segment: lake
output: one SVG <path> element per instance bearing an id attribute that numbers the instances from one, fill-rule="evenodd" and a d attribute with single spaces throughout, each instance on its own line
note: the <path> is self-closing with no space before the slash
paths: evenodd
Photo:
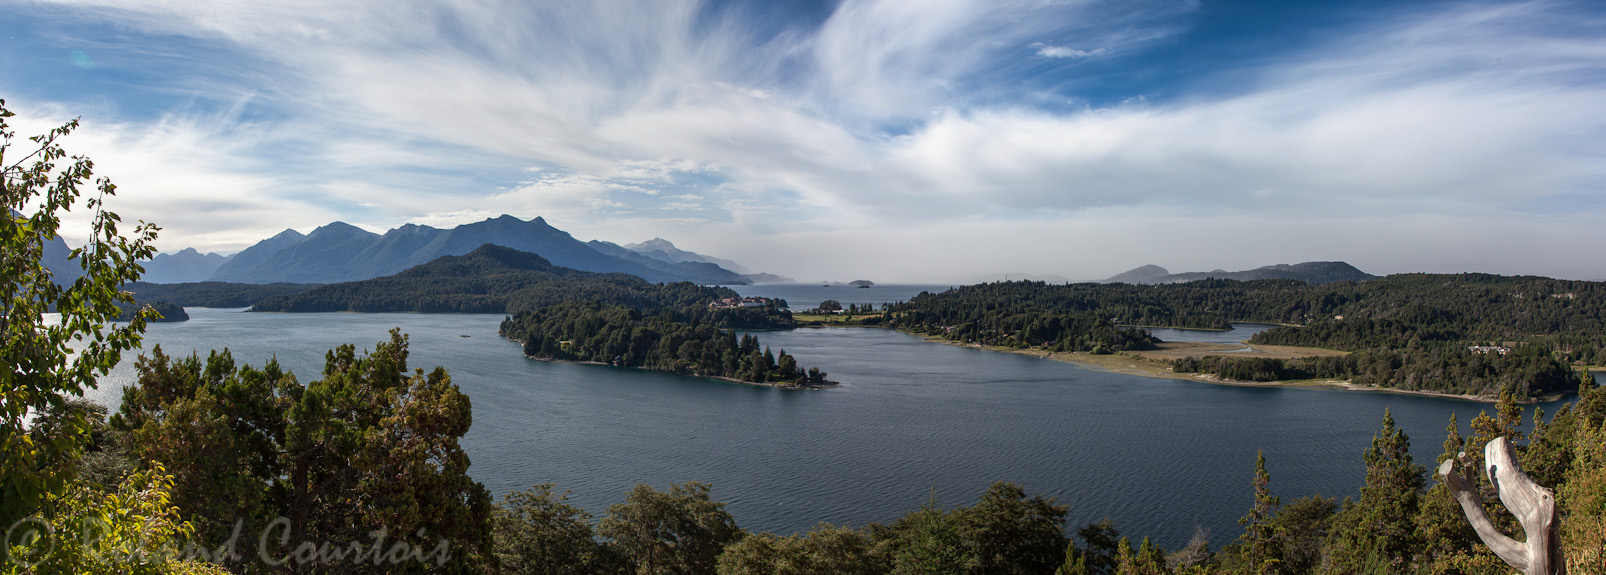
<path id="1" fill-rule="evenodd" d="M 1487 406 L 1472 402 L 1392 394 L 1285 388 L 1250 388 L 1105 373 L 1051 360 L 931 343 L 898 332 L 869 328 L 820 328 L 758 334 L 764 344 L 797 356 L 803 366 L 818 366 L 844 385 L 816 391 L 776 390 L 631 369 L 527 361 L 516 344 L 495 335 L 500 315 L 339 314 L 274 314 L 191 308 L 189 322 L 151 325 L 145 340 L 171 354 L 227 346 L 238 361 L 259 364 L 274 354 L 305 383 L 320 373 L 324 351 L 343 342 L 369 349 L 394 326 L 410 334 L 413 366 L 445 366 L 473 403 L 474 424 L 462 443 L 473 461 L 470 473 L 497 496 L 546 481 L 571 492 L 572 501 L 598 515 L 640 481 L 665 489 L 670 482 L 707 481 L 745 529 L 795 533 L 823 521 L 856 525 L 890 520 L 923 504 L 934 492 L 942 505 L 971 504 L 990 482 L 1006 479 L 1069 503 L 1071 528 L 1108 516 L 1124 532 L 1174 549 L 1186 543 L 1196 524 L 1210 529 L 1215 545 L 1232 541 L 1252 500 L 1250 482 L 1257 450 L 1265 450 L 1274 492 L 1286 502 L 1304 494 L 1355 495 L 1365 475 L 1361 458 L 1387 407 L 1413 440 L 1415 458 L 1429 464 L 1438 453 L 1451 412 L 1464 424 Z M 134 371 L 126 361 L 91 394 L 99 402 L 115 405 Z M 833 286 L 840 292 L 874 292 Z"/>

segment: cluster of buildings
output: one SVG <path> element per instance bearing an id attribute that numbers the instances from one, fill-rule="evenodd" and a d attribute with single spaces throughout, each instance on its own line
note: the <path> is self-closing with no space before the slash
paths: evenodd
<path id="1" fill-rule="evenodd" d="M 1488 354 L 1496 354 L 1502 356 L 1507 355 L 1515 344 L 1507 342 L 1510 344 L 1500 346 L 1490 345 L 1470 346 L 1469 351 L 1475 354 L 1485 355 Z"/>
<path id="2" fill-rule="evenodd" d="M 725 298 L 717 300 L 711 303 L 710 307 L 714 309 L 758 308 L 769 307 L 772 303 L 771 298 L 753 297 L 746 297 L 744 298 Z"/>

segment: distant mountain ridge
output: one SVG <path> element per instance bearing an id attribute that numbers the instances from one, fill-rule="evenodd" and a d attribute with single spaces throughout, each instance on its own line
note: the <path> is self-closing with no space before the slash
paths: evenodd
<path id="1" fill-rule="evenodd" d="M 230 260 L 232 256 L 225 256 L 214 253 L 203 254 L 193 248 L 186 248 L 180 252 L 158 254 L 149 262 L 144 264 L 145 272 L 141 277 L 141 281 L 164 284 L 198 282 L 206 280 L 214 275 L 219 268 Z"/>
<path id="2" fill-rule="evenodd" d="M 214 281 L 245 283 L 335 283 L 364 280 L 390 275 L 443 257 L 464 255 L 487 243 L 539 255 L 556 266 L 597 273 L 627 273 L 654 282 L 688 281 L 705 284 L 747 284 L 737 273 L 709 263 L 666 263 L 644 256 L 622 257 L 605 242 L 583 243 L 539 217 L 527 221 L 505 215 L 448 229 L 408 224 L 378 235 L 342 222 L 331 223 L 303 236 L 290 229 L 241 252 L 209 278 Z"/>
<path id="3" fill-rule="evenodd" d="M 647 257 L 668 263 L 685 262 L 693 262 L 710 263 L 743 274 L 748 274 L 753 272 L 731 260 L 713 257 L 679 249 L 671 242 L 661 238 L 654 238 L 647 241 L 624 246 L 624 248 Z"/>
<path id="4" fill-rule="evenodd" d="M 1157 284 L 1180 283 L 1212 278 L 1245 281 L 1268 279 L 1292 279 L 1315 285 L 1344 281 L 1361 282 L 1380 277 L 1362 271 L 1345 262 L 1307 262 L 1296 264 L 1277 264 L 1244 271 L 1228 272 L 1220 269 L 1208 272 L 1188 272 L 1173 274 L 1164 268 L 1156 265 L 1144 265 L 1100 281 L 1098 283 Z"/>
<path id="5" fill-rule="evenodd" d="M 302 312 L 333 312 L 508 313 L 571 301 L 596 301 L 645 309 L 671 302 L 676 306 L 701 305 L 725 297 L 737 296 L 727 288 L 706 287 L 684 282 L 655 284 L 629 274 L 590 272 L 557 266 L 543 256 L 493 244 L 484 244 L 466 254 L 442 257 L 388 276 L 319 286 L 297 293 L 270 296 L 252 305 L 253 311 Z"/>

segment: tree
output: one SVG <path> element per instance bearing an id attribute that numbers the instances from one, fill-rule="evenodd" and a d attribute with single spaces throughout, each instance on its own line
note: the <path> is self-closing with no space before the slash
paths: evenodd
<path id="1" fill-rule="evenodd" d="M 1070 506 L 1057 503 L 1056 499 L 1039 496 L 1028 498 L 1024 489 L 1016 484 L 1000 481 L 990 486 L 976 505 L 956 511 L 964 546 L 977 563 L 969 572 L 979 575 L 1021 575 L 1047 573 L 1062 563 L 1067 541 L 1062 524 Z"/>
<path id="2" fill-rule="evenodd" d="M 109 325 L 120 315 L 119 303 L 133 304 L 133 298 L 118 287 L 138 279 L 143 270 L 138 261 L 152 258 L 157 227 L 142 222 L 125 236 L 119 231 L 120 216 L 104 209 L 104 201 L 117 189 L 107 178 L 94 179 L 92 162 L 84 156 L 69 156 L 58 142 L 79 126 L 76 119 L 29 140 L 34 144 L 12 152 L 13 134 L 6 119 L 14 116 L 0 99 L 0 200 L 5 215 L 0 218 L 0 355 L 0 493 L 0 524 L 9 525 L 37 509 L 49 494 L 59 492 L 71 477 L 70 464 L 87 440 L 90 425 L 79 412 L 54 435 L 39 441 L 26 430 L 29 415 L 63 408 L 72 397 L 80 397 L 119 362 L 123 351 L 137 348 L 146 323 L 154 313 L 142 310 L 124 325 Z M 69 285 L 59 285 L 43 261 L 46 243 L 60 238 L 60 212 L 72 209 L 93 180 L 95 195 L 86 199 L 83 206 L 92 212 L 90 241 L 70 254 L 84 273 Z M 44 314 L 49 309 L 59 314 L 59 321 L 45 323 Z"/>
<path id="3" fill-rule="evenodd" d="M 593 537 L 590 514 L 566 502 L 567 494 L 554 494 L 552 484 L 539 484 L 528 490 L 509 493 L 493 513 L 495 552 L 503 572 L 525 574 L 578 575 L 599 572 L 610 557 Z"/>
<path id="4" fill-rule="evenodd" d="M 709 495 L 710 485 L 703 483 L 672 484 L 668 492 L 659 491 L 645 484 L 638 484 L 622 503 L 609 506 L 607 515 L 598 525 L 598 533 L 621 552 L 638 574 L 702 575 L 714 573 L 718 557 L 725 547 L 739 539 L 742 534 L 722 502 L 712 501 Z"/>
<path id="5" fill-rule="evenodd" d="M 466 474 L 470 462 L 458 443 L 471 424 L 470 400 L 455 387 L 444 369 L 407 371 L 408 339 L 393 329 L 390 340 L 379 342 L 372 353 L 359 356 L 350 344 L 328 351 L 322 377 L 302 387 L 272 361 L 264 369 L 235 365 L 227 351 L 212 353 L 204 364 L 195 356 L 175 361 L 160 353 L 140 362 L 140 385 L 128 389 L 112 427 L 126 433 L 142 457 L 174 466 L 174 503 L 212 528 L 199 534 L 211 545 L 226 537 L 236 521 L 244 521 L 254 533 L 267 533 L 265 548 L 272 558 L 297 554 L 305 543 L 374 541 L 378 529 L 387 534 L 385 542 L 420 548 L 423 558 L 395 564 L 351 566 L 354 571 L 415 572 L 471 572 L 491 562 L 490 495 Z M 298 559 L 285 568 L 315 572 L 328 566 Z"/>
<path id="6" fill-rule="evenodd" d="M 769 533 L 757 533 L 748 535 L 725 549 L 717 559 L 717 574 L 722 575 L 804 575 L 815 572 L 805 541 L 795 536 L 779 536 Z"/>
<path id="7" fill-rule="evenodd" d="M 10 561 L 0 564 L 0 575 L 180 575 L 226 575 L 227 571 L 196 559 L 197 550 L 187 545 L 192 527 L 180 518 L 169 501 L 173 480 L 158 463 L 150 471 L 133 473 L 111 492 L 103 493 L 91 487 L 76 483 L 61 492 L 50 494 L 50 520 L 38 519 L 17 525 L 26 528 L 39 528 L 31 539 L 20 533 L 7 533 L 16 537 L 11 543 L 29 542 L 11 550 Z"/>
<path id="8" fill-rule="evenodd" d="M 1241 560 L 1248 573 L 1263 575 L 1275 574 L 1283 572 L 1281 564 L 1283 559 L 1281 545 L 1272 517 L 1276 512 L 1280 502 L 1278 497 L 1271 495 L 1269 488 L 1269 474 L 1266 470 L 1264 452 L 1257 453 L 1255 468 L 1255 477 L 1252 483 L 1254 490 L 1254 504 L 1249 513 L 1239 519 L 1239 524 L 1246 527 L 1239 548 Z"/>
<path id="9" fill-rule="evenodd" d="M 1326 573 L 1395 573 L 1403 571 L 1423 546 L 1416 537 L 1415 520 L 1419 510 L 1420 497 L 1426 482 L 1425 469 L 1412 461 L 1409 451 L 1409 439 L 1403 431 L 1396 428 L 1391 413 L 1385 409 L 1383 425 L 1364 455 L 1367 473 L 1360 500 L 1349 501 L 1334 519 L 1335 529 L 1330 536 L 1327 561 L 1323 568 Z"/>
<path id="10" fill-rule="evenodd" d="M 1114 573 L 1118 562 L 1119 542 L 1124 539 L 1108 518 L 1107 518 L 1099 522 L 1089 524 L 1077 531 L 1077 535 L 1082 539 L 1086 549 L 1086 563 L 1089 573 L 1093 575 L 1109 575 Z"/>

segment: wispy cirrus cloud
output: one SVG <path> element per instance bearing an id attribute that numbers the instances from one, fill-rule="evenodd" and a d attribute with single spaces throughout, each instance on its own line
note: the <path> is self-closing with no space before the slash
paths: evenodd
<path id="1" fill-rule="evenodd" d="M 1041 57 L 1055 59 L 1070 58 L 1075 59 L 1086 58 L 1099 55 L 1105 52 L 1103 48 L 1096 48 L 1089 50 L 1084 50 L 1063 46 L 1056 46 L 1040 43 L 1035 43 L 1030 46 L 1036 49 L 1036 54 Z"/>
<path id="2" fill-rule="evenodd" d="M 995 266 L 1087 278 L 1117 263 L 1011 253 L 1010 229 L 1028 229 L 1045 245 L 1097 242 L 1079 230 L 1166 219 L 1165 230 L 1207 230 L 1214 222 L 1327 218 L 1333 228 L 1388 229 L 1405 213 L 1472 230 L 1445 234 L 1507 245 L 1538 245 L 1548 237 L 1512 217 L 1575 217 L 1580 208 L 1601 212 L 1606 150 L 1606 26 L 1598 10 L 1562 2 L 1465 3 L 1380 13 L 1322 33 L 1312 49 L 1266 51 L 1253 61 L 1221 63 L 1233 82 L 1204 91 L 1182 82 L 1131 81 L 1166 73 L 1148 54 L 1182 42 L 1204 6 L 1189 2 L 1101 2 L 848 0 L 825 12 L 761 18 L 764 10 L 690 1 L 539 3 L 494 1 L 289 3 L 68 1 L 4 6 L 42 22 L 80 20 L 123 32 L 127 41 L 96 44 L 94 72 L 157 94 L 136 102 L 0 83 L 53 115 L 88 102 L 90 151 L 129 189 L 162 190 L 149 198 L 127 198 L 139 213 L 161 216 L 176 247 L 237 249 L 245 238 L 345 219 L 381 228 L 405 222 L 459 223 L 505 212 L 545 216 L 577 235 L 629 242 L 637 229 L 728 257 L 812 262 L 815 247 L 857 235 L 878 239 L 854 245 L 913 276 L 923 265 L 899 251 L 939 243 L 931 234 L 964 236 L 942 260 L 975 270 Z M 1395 266 L 1358 239 L 1293 242 L 1327 258 Z M 1598 254 L 1549 249 L 1555 261 L 1603 261 Z M 1421 262 L 1443 256 L 1443 245 L 1401 235 L 1422 246 Z M 1283 251 L 1251 247 L 1245 259 L 1283 257 Z M 73 29 L 51 28 L 53 41 L 71 44 Z M 823 275 L 827 263 L 782 272 Z M 1123 253 L 1131 266 L 1158 258 Z M 1094 99 L 1078 90 L 1096 84 L 1102 92 Z M 240 201 L 218 204 L 219 188 Z M 1586 225 L 1579 237 L 1606 239 Z"/>

